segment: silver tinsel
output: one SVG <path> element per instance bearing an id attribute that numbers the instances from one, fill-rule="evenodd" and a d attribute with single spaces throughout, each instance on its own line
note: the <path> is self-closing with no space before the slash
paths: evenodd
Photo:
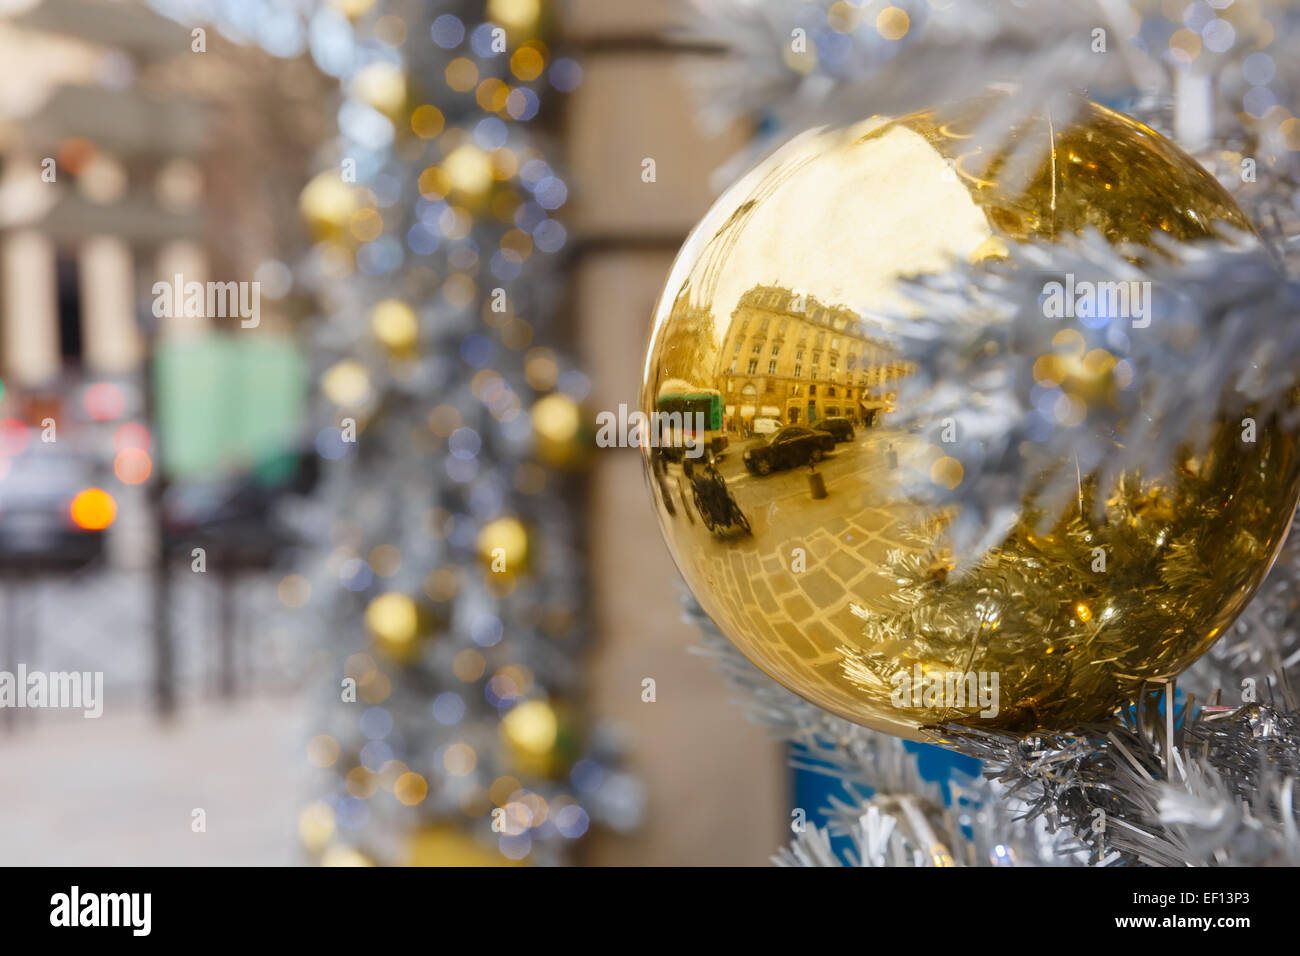
<path id="1" fill-rule="evenodd" d="M 947 421 L 955 425 L 957 442 L 945 442 L 945 452 L 962 463 L 965 478 L 952 492 L 917 474 L 915 493 L 960 508 L 951 533 L 959 558 L 976 557 L 1006 536 L 1032 487 L 1047 525 L 1076 497 L 1080 475 L 1096 476 L 1101 501 L 1122 473 L 1136 471 L 1155 479 L 1173 469 L 1179 448 L 1202 449 L 1219 421 L 1247 414 L 1261 421 L 1278 411 L 1300 377 L 1300 327 L 1287 320 L 1300 306 L 1300 284 L 1283 273 L 1271 251 L 1262 244 L 1205 243 L 1166 247 L 1169 258 L 1114 248 L 1096 233 L 1054 244 L 1013 246 L 1000 267 L 960 266 L 945 274 L 915 278 L 905 288 L 916 313 L 889 320 L 886 329 L 901 353 L 917 369 L 903 383 L 891 424 L 904 429 L 941 431 Z M 1037 383 L 1034 364 L 1054 351 L 1053 339 L 1066 327 L 1081 337 L 1081 351 L 1103 350 L 1116 359 L 1114 400 L 1088 403 L 1083 420 L 1066 418 L 1074 409 L 1064 391 Z M 1140 283 L 1149 289 L 1149 314 L 1140 319 L 1119 314 L 1066 322 L 1044 316 L 1046 286 L 1069 278 L 1075 283 Z"/>
<path id="2" fill-rule="evenodd" d="M 951 800 L 946 804 L 938 784 L 922 778 L 915 757 L 900 740 L 862 728 L 821 710 L 773 682 L 734 648 L 693 600 L 686 600 L 687 617 L 699 626 L 705 643 L 699 652 L 713 659 L 733 687 L 745 692 L 744 705 L 752 718 L 803 750 L 797 767 L 836 778 L 852 800 L 834 800 L 828 809 L 829 826 L 797 828 L 792 843 L 773 858 L 779 865 L 842 866 L 830 843 L 832 836 L 849 836 L 854 846 L 854 866 L 936 866 L 1081 865 L 1087 852 L 1071 834 L 1058 827 L 1054 832 L 1046 818 L 1030 819 L 1029 807 L 1008 793 L 1005 787 L 989 779 L 955 775 L 949 783 Z"/>
<path id="3" fill-rule="evenodd" d="M 852 866 L 1142 865 L 1169 866 L 1300 864 L 1300 715 L 1291 694 L 1237 708 L 1204 708 L 1192 718 L 1193 702 L 1184 703 L 1174 715 L 1171 748 L 1168 718 L 1158 711 L 1174 688 L 1160 684 L 1134 715 L 1065 732 L 1020 736 L 950 726 L 935 741 L 983 761 L 985 779 L 954 775 L 946 805 L 937 784 L 924 779 L 902 742 L 830 715 L 774 683 L 740 654 L 692 600 L 686 614 L 701 628 L 703 650 L 746 697 L 744 704 L 751 717 L 804 750 L 795 766 L 836 777 L 850 797 L 822 809 L 832 821 L 827 828 L 807 827 L 773 858 L 780 865 L 845 866 L 831 846 L 832 836 L 848 836 L 853 844 Z"/>

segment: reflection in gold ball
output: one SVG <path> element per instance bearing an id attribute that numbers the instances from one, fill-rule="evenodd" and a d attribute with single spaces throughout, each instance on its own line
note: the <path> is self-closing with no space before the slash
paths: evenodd
<path id="1" fill-rule="evenodd" d="M 1154 233 L 1186 241 L 1210 234 L 1219 219 L 1247 231 L 1249 222 L 1215 180 L 1156 132 L 1102 106 L 1081 102 L 1072 117 L 1034 117 L 1007 131 L 1004 145 L 982 150 L 971 142 L 993 99 L 985 97 L 960 106 L 804 134 L 753 170 L 723 196 L 686 241 L 657 307 L 640 403 L 644 412 L 699 414 L 711 449 L 725 449 L 713 477 L 675 449 L 642 446 L 660 523 L 675 561 L 704 609 L 739 648 L 769 675 L 817 705 L 853 721 L 920 740 L 937 736 L 926 728 L 952 721 L 1020 731 L 1100 718 L 1139 696 L 1144 681 L 1176 676 L 1225 631 L 1255 590 L 1279 548 L 1294 509 L 1300 472 L 1295 436 L 1266 420 L 1255 443 L 1245 444 L 1236 422 L 1222 422 L 1208 450 L 1159 479 L 1126 473 L 1102 501 L 1092 476 L 1079 474 L 1079 503 L 1040 536 L 1032 496 L 1008 537 L 965 570 L 955 571 L 944 536 L 945 515 L 909 502 L 903 475 L 917 471 L 950 488 L 966 479 L 957 460 L 889 422 L 907 368 L 881 335 L 872 315 L 907 313 L 898 278 L 1002 256 L 1012 242 L 1051 241 L 1092 227 L 1112 242 L 1151 244 Z M 1106 350 L 1089 351 L 1066 319 L 1061 334 L 1034 366 L 1034 377 L 1062 391 L 1054 415 L 1059 427 L 1089 427 L 1086 411 L 1110 402 L 1130 372 Z M 845 418 L 854 433 L 787 432 L 789 447 L 766 442 L 766 432 Z"/>
<path id="2" fill-rule="evenodd" d="M 408 304 L 396 299 L 386 299 L 376 304 L 372 309 L 370 315 L 372 331 L 381 344 L 391 352 L 397 354 L 407 354 L 413 351 L 418 341 L 419 331 L 419 323 L 414 311 Z"/>

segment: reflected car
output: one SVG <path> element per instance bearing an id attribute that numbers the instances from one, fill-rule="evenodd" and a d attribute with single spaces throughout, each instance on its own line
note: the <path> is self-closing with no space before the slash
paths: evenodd
<path id="1" fill-rule="evenodd" d="M 826 453 L 834 449 L 836 439 L 830 433 L 792 425 L 783 428 L 769 436 L 752 443 L 743 454 L 744 464 L 751 473 L 760 476 L 769 474 L 776 470 L 791 468 L 820 461 Z"/>
<path id="2" fill-rule="evenodd" d="M 846 417 L 831 417 L 819 421 L 813 426 L 815 430 L 827 432 L 833 436 L 837 442 L 850 441 L 855 438 L 855 431 L 852 422 Z"/>

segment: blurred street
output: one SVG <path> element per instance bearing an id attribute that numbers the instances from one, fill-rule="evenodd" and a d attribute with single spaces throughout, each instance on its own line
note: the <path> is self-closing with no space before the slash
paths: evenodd
<path id="1" fill-rule="evenodd" d="M 77 714 L 42 712 L 36 726 L 5 741 L 5 760 L 0 765 L 0 790 L 5 796 L 5 813 L 0 816 L 0 865 L 46 866 L 292 865 L 301 862 L 294 831 L 303 783 L 302 737 L 303 703 L 291 695 L 242 699 L 236 708 L 210 702 L 193 706 L 174 722 L 160 724 L 146 706 L 110 708 L 100 720 L 86 721 Z M 196 807 L 206 811 L 206 833 L 192 832 L 190 815 Z M 255 782 L 258 797 L 250 801 L 249 789 Z"/>

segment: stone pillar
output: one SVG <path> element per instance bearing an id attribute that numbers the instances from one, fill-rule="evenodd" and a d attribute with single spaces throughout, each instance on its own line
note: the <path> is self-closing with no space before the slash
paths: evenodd
<path id="1" fill-rule="evenodd" d="M 138 370 L 143 354 L 142 340 L 136 317 L 136 296 L 134 268 L 130 246 L 124 241 L 112 236 L 94 236 L 82 243 L 80 255 L 83 320 L 84 361 L 91 374 L 123 374 Z"/>
<path id="2" fill-rule="evenodd" d="M 200 244 L 186 240 L 175 240 L 166 243 L 160 248 L 157 259 L 157 275 L 147 284 L 151 290 L 154 282 L 166 283 L 169 291 L 178 280 L 182 283 L 182 306 L 184 286 L 191 282 L 206 284 L 209 278 L 208 254 Z M 159 319 L 159 336 L 202 334 L 210 329 L 210 319 L 206 317 L 187 317 L 182 308 L 179 312 Z M 150 306 L 154 303 L 151 297 Z"/>
<path id="3" fill-rule="evenodd" d="M 61 371 L 56 274 L 56 249 L 52 239 L 34 231 L 17 231 L 4 237 L 2 253 L 3 281 L 0 286 L 3 291 L 3 351 L 6 380 L 18 385 L 37 386 L 51 382 Z"/>

